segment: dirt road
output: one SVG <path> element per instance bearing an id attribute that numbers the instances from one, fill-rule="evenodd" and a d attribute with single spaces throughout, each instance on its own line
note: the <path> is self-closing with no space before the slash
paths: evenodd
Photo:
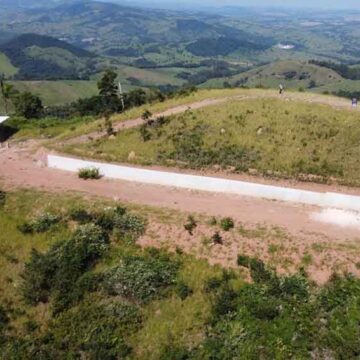
<path id="1" fill-rule="evenodd" d="M 175 209 L 183 211 L 204 213 L 209 215 L 230 216 L 245 222 L 252 223 L 264 222 L 284 227 L 292 233 L 302 232 L 321 233 L 334 240 L 347 238 L 351 239 L 357 237 L 359 233 L 358 229 L 334 226 L 311 220 L 311 214 L 316 211 L 320 211 L 317 207 L 285 203 L 239 196 L 191 191 L 159 186 L 105 179 L 94 181 L 85 181 L 78 179 L 76 174 L 51 169 L 42 166 L 44 153 L 40 151 L 35 152 L 37 146 L 36 142 L 28 142 L 18 146 L 0 150 L 0 180 L 6 188 L 34 188 L 42 190 L 58 192 L 69 191 L 81 192 L 89 195 L 102 196 L 128 202 Z"/>

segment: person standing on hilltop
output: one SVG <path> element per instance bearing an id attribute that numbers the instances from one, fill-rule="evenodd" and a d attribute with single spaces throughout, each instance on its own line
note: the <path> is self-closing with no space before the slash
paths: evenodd
<path id="1" fill-rule="evenodd" d="M 279 92 L 280 96 L 284 91 L 284 87 L 283 84 L 280 84 L 279 87 Z"/>

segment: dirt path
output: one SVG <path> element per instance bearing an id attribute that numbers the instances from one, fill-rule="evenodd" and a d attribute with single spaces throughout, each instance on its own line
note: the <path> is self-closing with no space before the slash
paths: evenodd
<path id="1" fill-rule="evenodd" d="M 42 190 L 59 192 L 68 191 L 76 191 L 88 194 L 118 199 L 122 201 L 181 210 L 183 211 L 204 213 L 209 215 L 230 216 L 251 223 L 265 222 L 283 227 L 293 233 L 306 231 L 323 234 L 332 239 L 347 238 L 356 238 L 359 234 L 359 230 L 352 228 L 343 228 L 322 223 L 311 219 L 311 214 L 319 209 L 313 206 L 299 205 L 231 195 L 192 191 L 159 186 L 106 179 L 95 181 L 85 181 L 78 179 L 76 174 L 47 168 L 43 166 L 43 157 L 45 153 L 41 150 L 34 154 L 37 146 L 36 142 L 27 142 L 21 146 L 0 150 L 0 179 L 6 188 L 36 188 Z"/>
<path id="2" fill-rule="evenodd" d="M 259 99 L 281 99 L 285 101 L 300 101 L 308 103 L 312 103 L 326 105 L 330 106 L 336 109 L 351 109 L 350 102 L 346 99 L 338 98 L 314 94 L 300 93 L 291 93 L 293 92 L 286 93 L 281 96 L 276 92 L 269 92 L 267 93 L 263 92 L 259 94 L 252 94 L 250 89 L 249 94 L 245 94 L 216 98 L 211 98 L 188 104 L 180 105 L 158 113 L 153 114 L 154 118 L 162 116 L 169 116 L 183 113 L 188 110 L 195 110 L 210 106 L 216 105 L 231 101 L 239 101 Z M 85 135 L 75 137 L 68 140 L 64 143 L 71 144 L 82 143 L 88 141 L 100 138 L 107 133 L 98 131 L 96 132 L 92 132 Z M 116 123 L 112 126 L 116 132 L 126 129 L 139 126 L 145 122 L 141 117 L 140 118 L 132 119 Z M 356 108 L 355 111 L 359 111 L 360 108 Z"/>

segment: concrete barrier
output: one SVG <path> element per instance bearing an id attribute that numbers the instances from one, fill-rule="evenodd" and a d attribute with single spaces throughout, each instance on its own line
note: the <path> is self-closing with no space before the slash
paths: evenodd
<path id="1" fill-rule="evenodd" d="M 110 178 L 142 183 L 196 190 L 211 192 L 242 195 L 273 200 L 277 200 L 302 204 L 314 205 L 326 208 L 330 207 L 347 210 L 360 211 L 360 197 L 349 195 L 329 192 L 325 193 L 253 183 L 227 179 L 175 173 L 162 171 L 157 171 L 130 167 L 85 160 L 53 155 L 48 155 L 47 161 L 48 167 L 73 172 L 78 172 L 80 168 L 93 167 L 98 168 L 103 176 Z"/>

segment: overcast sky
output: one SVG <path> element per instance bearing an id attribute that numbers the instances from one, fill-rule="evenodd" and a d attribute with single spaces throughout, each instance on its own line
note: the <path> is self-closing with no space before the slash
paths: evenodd
<path id="1" fill-rule="evenodd" d="M 195 5 L 203 4 L 204 6 L 215 5 L 221 5 L 225 6 L 229 5 L 248 6 L 276 7 L 298 7 L 317 8 L 332 9 L 336 8 L 341 9 L 360 9 L 360 0 L 154 0 L 142 0 L 142 2 L 150 3 L 167 3 L 178 4 L 180 8 L 183 4 L 197 4 Z"/>

